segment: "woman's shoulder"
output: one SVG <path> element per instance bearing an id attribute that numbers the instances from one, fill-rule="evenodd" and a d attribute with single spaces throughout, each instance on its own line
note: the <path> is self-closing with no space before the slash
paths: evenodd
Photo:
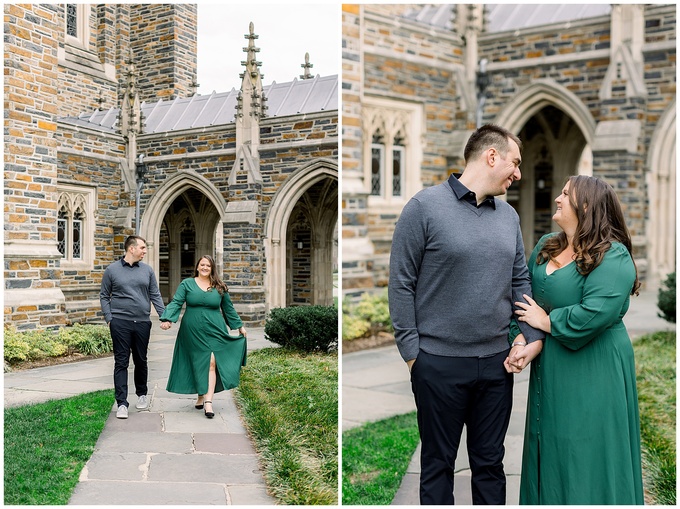
<path id="1" fill-rule="evenodd" d="M 558 235 L 558 232 L 550 232 L 552 233 L 545 234 L 540 238 L 535 247 L 535 249 L 539 249 L 540 250 L 549 239 Z"/>
<path id="2" fill-rule="evenodd" d="M 605 257 L 622 256 L 631 258 L 631 255 L 628 249 L 622 242 L 616 241 L 612 241 L 610 247 L 605 254 Z"/>

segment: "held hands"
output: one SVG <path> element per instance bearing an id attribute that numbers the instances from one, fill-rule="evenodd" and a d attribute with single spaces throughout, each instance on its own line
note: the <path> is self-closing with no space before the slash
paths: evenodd
<path id="1" fill-rule="evenodd" d="M 516 310 L 514 314 L 518 315 L 518 320 L 525 322 L 532 327 L 549 333 L 551 330 L 549 315 L 530 297 L 525 294 L 523 296 L 528 303 L 522 302 L 515 302 L 515 305 L 521 309 Z"/>
<path id="2" fill-rule="evenodd" d="M 541 351 L 543 347 L 543 340 L 539 340 L 524 346 L 513 346 L 509 355 L 504 362 L 504 365 L 508 373 L 520 373 Z"/>
<path id="3" fill-rule="evenodd" d="M 172 324 L 171 322 L 165 321 L 163 322 L 161 322 L 160 326 L 162 330 L 168 330 L 171 328 Z"/>

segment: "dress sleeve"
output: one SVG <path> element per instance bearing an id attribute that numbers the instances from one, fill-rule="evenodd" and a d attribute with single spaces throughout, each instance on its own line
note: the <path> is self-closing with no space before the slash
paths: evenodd
<path id="1" fill-rule="evenodd" d="M 613 243 L 600 265 L 587 276 L 584 283 L 582 301 L 578 304 L 555 309 L 550 312 L 551 336 L 565 347 L 574 350 L 578 350 L 616 323 L 621 320 L 622 310 L 628 299 L 635 279 L 635 268 L 628 250 L 621 243 Z"/>
<path id="2" fill-rule="evenodd" d="M 222 312 L 228 327 L 232 330 L 236 330 L 243 326 L 243 323 L 235 309 L 232 302 L 228 292 L 224 292 L 222 296 L 221 302 L 221 306 Z"/>
<path id="3" fill-rule="evenodd" d="M 168 305 L 163 313 L 160 317 L 160 321 L 169 321 L 175 323 L 179 318 L 183 306 L 186 300 L 187 288 L 185 279 L 178 287 L 174 295 L 173 299 Z"/>

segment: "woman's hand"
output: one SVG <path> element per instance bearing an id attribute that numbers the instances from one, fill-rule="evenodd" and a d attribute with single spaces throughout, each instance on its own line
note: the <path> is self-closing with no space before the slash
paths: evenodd
<path id="1" fill-rule="evenodd" d="M 247 332 L 245 328 L 245 327 L 241 326 L 238 330 L 239 333 L 245 337 L 247 337 Z"/>
<path id="2" fill-rule="evenodd" d="M 512 373 L 519 373 L 542 351 L 543 345 L 543 340 L 539 340 L 522 347 L 516 347 L 511 350 L 510 354 L 504 363 L 507 372 Z"/>
<path id="3" fill-rule="evenodd" d="M 515 305 L 521 309 L 516 310 L 514 314 L 518 315 L 518 320 L 522 321 L 535 328 L 548 333 L 551 331 L 551 327 L 549 315 L 530 297 L 525 294 L 523 296 L 528 303 L 522 302 L 515 302 Z"/>
<path id="4" fill-rule="evenodd" d="M 161 322 L 160 327 L 163 330 L 168 330 L 171 328 L 172 324 L 172 323 L 168 321 L 163 321 L 165 322 Z"/>

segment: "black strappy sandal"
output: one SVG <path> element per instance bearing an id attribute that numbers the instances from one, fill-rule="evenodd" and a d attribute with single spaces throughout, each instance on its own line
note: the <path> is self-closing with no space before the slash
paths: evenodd
<path id="1" fill-rule="evenodd" d="M 212 419 L 214 416 L 214 412 L 208 412 L 207 409 L 204 409 L 204 413 L 207 418 Z M 204 405 L 208 403 L 210 403 L 212 406 L 212 401 L 204 401 Z"/>

